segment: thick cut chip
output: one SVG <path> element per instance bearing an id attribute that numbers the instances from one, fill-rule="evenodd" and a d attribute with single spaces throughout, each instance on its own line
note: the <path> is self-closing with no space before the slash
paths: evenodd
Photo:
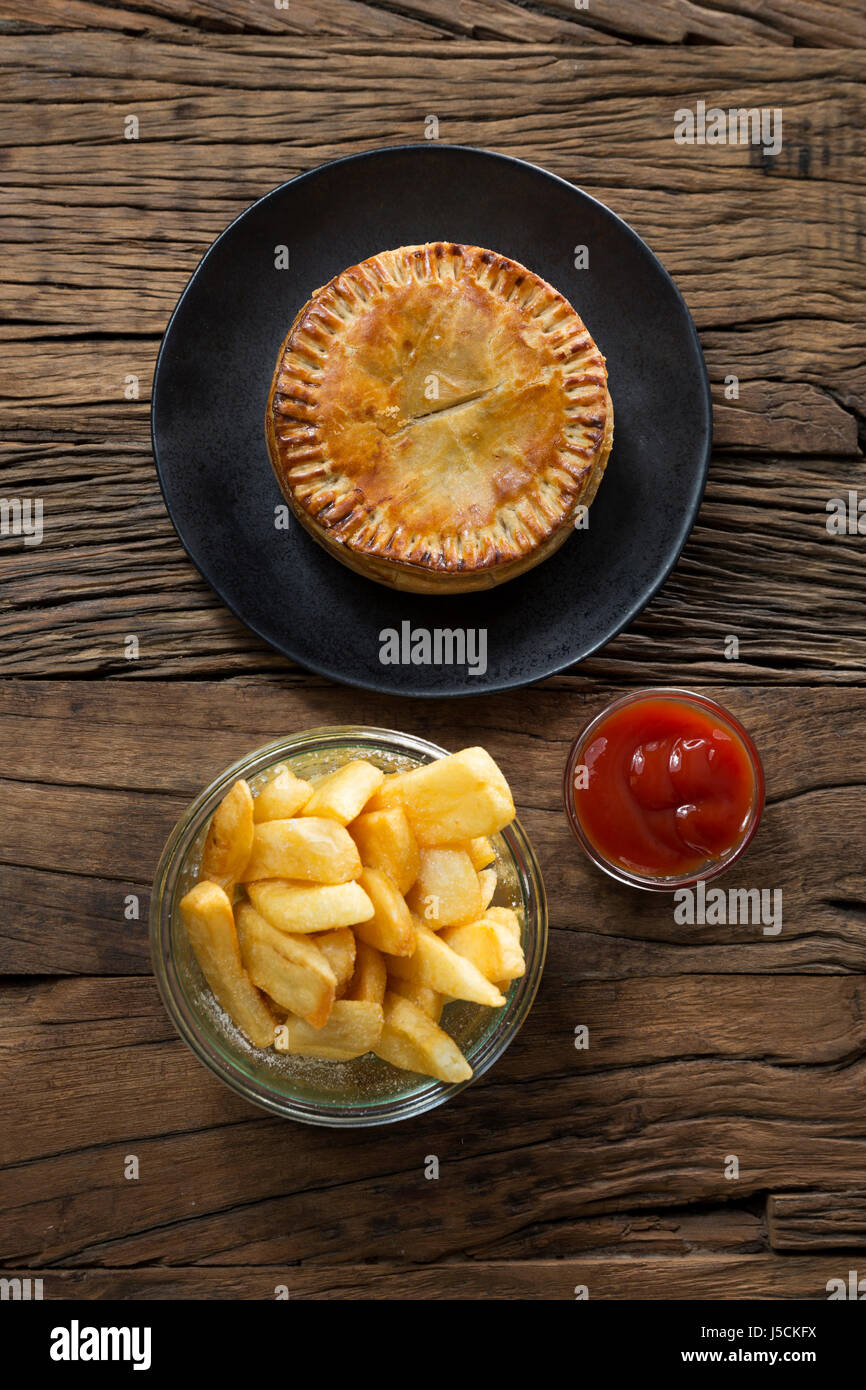
<path id="1" fill-rule="evenodd" d="M 525 973 L 525 964 L 521 947 L 507 927 L 494 920 L 482 920 L 471 924 L 446 928 L 442 934 L 442 939 L 455 951 L 473 963 L 484 977 L 491 982 L 505 981 L 522 977 Z"/>
<path id="2" fill-rule="evenodd" d="M 252 904 L 271 925 L 280 930 L 291 933 L 318 933 L 344 926 L 351 926 L 373 916 L 373 906 L 368 896 L 357 882 L 334 885 L 312 885 L 282 880 L 269 880 L 247 884 L 247 893 Z"/>
<path id="3" fill-rule="evenodd" d="M 357 1000 L 382 1004 L 387 984 L 387 968 L 385 958 L 377 949 L 358 937 L 356 947 L 355 971 L 345 997 L 352 1000 Z"/>
<path id="4" fill-rule="evenodd" d="M 279 766 L 274 772 L 271 778 L 259 792 L 254 801 L 254 818 L 256 823 L 286 819 L 296 816 L 308 803 L 313 794 L 312 784 L 296 777 L 286 766 Z"/>
<path id="5" fill-rule="evenodd" d="M 254 804 L 250 788 L 245 780 L 240 779 L 232 787 L 214 813 L 202 853 L 200 878 L 219 884 L 230 897 L 235 883 L 241 880 L 252 850 L 254 834 Z"/>
<path id="6" fill-rule="evenodd" d="M 416 918 L 415 923 L 417 938 L 416 950 L 406 959 L 395 957 L 388 962 L 389 973 L 406 980 L 417 982 L 453 999 L 461 999 L 493 1007 L 500 1007 L 505 1002 L 502 995 L 469 960 L 459 954 Z"/>
<path id="7" fill-rule="evenodd" d="M 389 991 L 385 996 L 384 1013 L 384 1025 L 374 1050 L 379 1057 L 402 1069 L 430 1076 L 445 1082 L 455 1083 L 470 1079 L 473 1070 L 451 1037 L 446 1033 L 425 1013 L 406 998 Z"/>
<path id="8" fill-rule="evenodd" d="M 516 912 L 509 907 L 489 906 L 486 910 L 484 915 L 486 919 L 495 921 L 507 928 L 519 945 L 522 940 L 522 934 L 521 925 Z"/>
<path id="9" fill-rule="evenodd" d="M 354 760 L 345 764 L 336 771 L 326 776 L 316 783 L 313 796 L 303 811 L 303 815 L 330 818 L 345 826 L 359 815 L 370 798 L 384 780 L 384 773 L 366 760 Z"/>
<path id="10" fill-rule="evenodd" d="M 440 1020 L 444 1005 L 444 1000 L 442 995 L 431 989 L 414 981 L 404 980 L 392 975 L 388 980 L 388 989 L 394 993 L 406 998 L 429 1017 L 438 1024 Z"/>
<path id="11" fill-rule="evenodd" d="M 495 870 L 491 869 L 485 869 L 480 872 L 478 876 L 482 902 L 482 909 L 486 909 L 491 903 L 497 887 L 497 875 Z"/>
<path id="12" fill-rule="evenodd" d="M 236 910 L 236 921 L 242 959 L 252 981 L 280 1007 L 302 1017 L 318 1029 L 327 1021 L 335 999 L 337 980 L 331 964 L 312 938 L 280 932 L 269 924 L 249 903 L 239 903 Z"/>
<path id="13" fill-rule="evenodd" d="M 320 1029 L 315 1029 L 301 1019 L 289 1017 L 277 1030 L 273 1045 L 277 1051 L 338 1061 L 350 1060 L 374 1049 L 381 1034 L 383 1023 L 383 1010 L 381 1005 L 370 1002 L 343 999 L 336 1001 L 326 1024 Z"/>
<path id="14" fill-rule="evenodd" d="M 432 847 L 421 850 L 419 875 L 406 898 L 410 908 L 435 931 L 445 926 L 477 920 L 483 911 L 482 895 L 478 875 L 467 852 L 463 849 L 450 847 Z"/>
<path id="15" fill-rule="evenodd" d="M 186 894 L 179 906 L 190 943 L 207 982 L 218 1002 L 256 1047 L 266 1047 L 272 1045 L 276 1021 L 266 1001 L 250 979 L 242 964 L 237 932 L 230 901 L 224 890 L 214 883 L 202 881 Z"/>
<path id="16" fill-rule="evenodd" d="M 373 906 L 373 914 L 355 927 L 357 936 L 379 950 L 394 956 L 410 956 L 415 947 L 415 928 L 411 914 L 404 898 L 389 875 L 383 871 L 370 868 L 363 868 L 357 882 L 366 893 Z"/>
<path id="17" fill-rule="evenodd" d="M 475 869 L 480 872 L 495 861 L 495 850 L 491 841 L 484 835 L 465 842 L 461 847 L 466 849 L 469 854 Z"/>
<path id="18" fill-rule="evenodd" d="M 353 976 L 356 957 L 356 940 L 351 927 L 341 927 L 317 936 L 313 939 L 333 970 L 336 978 L 336 992 L 337 998 L 343 997 Z"/>
<path id="19" fill-rule="evenodd" d="M 358 848 L 364 866 L 383 870 L 391 876 L 401 893 L 405 894 L 413 884 L 420 870 L 420 858 L 418 846 L 404 810 L 399 806 L 385 811 L 365 812 L 350 823 L 348 828 Z"/>
<path id="20" fill-rule="evenodd" d="M 361 869 L 360 857 L 354 842 L 344 827 L 328 818 L 298 818 L 264 822 L 255 826 L 252 850 L 241 880 L 246 883 L 275 878 L 301 880 L 330 884 L 341 884 L 357 877 Z"/>
<path id="21" fill-rule="evenodd" d="M 508 783 L 492 758 L 482 747 L 472 747 L 385 780 L 366 808 L 370 811 L 403 806 L 420 846 L 442 845 L 494 834 L 514 819 L 515 809 Z"/>

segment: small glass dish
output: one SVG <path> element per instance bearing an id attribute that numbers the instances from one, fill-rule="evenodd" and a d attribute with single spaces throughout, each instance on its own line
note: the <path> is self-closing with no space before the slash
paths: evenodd
<path id="1" fill-rule="evenodd" d="M 334 1062 L 257 1049 L 239 1031 L 214 999 L 192 952 L 178 910 L 179 901 L 197 880 L 202 847 L 213 811 L 236 779 L 245 778 L 255 793 L 275 764 L 286 764 L 300 777 L 326 774 L 351 758 L 365 758 L 392 773 L 445 756 L 447 751 L 423 739 L 390 730 L 353 726 L 310 729 L 270 743 L 229 767 L 198 796 L 173 829 L 161 857 L 154 884 L 150 916 L 150 942 L 155 975 L 163 1002 L 178 1032 L 199 1059 L 232 1089 L 266 1110 L 301 1122 L 332 1127 L 359 1127 L 385 1124 L 425 1113 L 448 1100 L 490 1068 L 507 1048 L 526 1018 L 539 986 L 546 951 L 548 930 L 546 900 L 538 863 L 530 844 L 517 820 L 492 839 L 496 850 L 497 888 L 493 903 L 514 908 L 521 920 L 527 973 L 508 988 L 505 1005 L 495 1010 L 455 1000 L 446 1006 L 440 1023 L 453 1037 L 474 1069 L 470 1081 L 451 1085 L 399 1069 L 370 1054 L 349 1062 Z"/>
<path id="2" fill-rule="evenodd" d="M 714 878 L 726 870 L 743 855 L 757 831 L 763 812 L 765 796 L 765 782 L 760 756 L 751 738 L 741 723 L 728 711 L 711 698 L 682 688 L 642 688 L 610 702 L 583 730 L 572 745 L 563 776 L 563 797 L 566 814 L 575 838 L 593 864 L 618 882 L 650 891 L 668 892 Z M 688 706 L 710 714 L 742 748 L 751 769 L 753 787 L 749 818 L 736 841 L 722 857 L 713 858 L 681 875 L 654 876 L 633 871 L 605 856 L 593 842 L 582 825 L 575 803 L 575 774 L 584 763 L 584 753 L 603 725 L 615 712 L 643 701 L 661 701 Z"/>

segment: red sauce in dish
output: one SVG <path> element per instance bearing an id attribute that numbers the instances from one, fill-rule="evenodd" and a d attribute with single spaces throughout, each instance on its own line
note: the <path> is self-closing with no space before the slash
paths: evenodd
<path id="1" fill-rule="evenodd" d="M 612 710 L 594 729 L 573 770 L 572 804 L 583 832 L 602 858 L 628 871 L 648 877 L 684 876 L 728 855 L 740 844 L 749 826 L 758 793 L 750 752 L 731 726 L 711 710 L 671 697 L 649 696 Z"/>

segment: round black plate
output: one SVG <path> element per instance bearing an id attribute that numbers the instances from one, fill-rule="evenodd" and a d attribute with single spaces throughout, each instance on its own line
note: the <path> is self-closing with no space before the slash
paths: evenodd
<path id="1" fill-rule="evenodd" d="M 704 489 L 711 443 L 711 402 L 705 366 L 692 320 L 671 278 L 639 236 L 603 205 L 568 183 L 532 165 L 491 152 L 433 144 L 376 150 L 330 163 L 277 188 L 246 210 L 210 247 L 183 293 L 167 328 L 154 375 L 152 416 L 154 454 L 165 501 L 182 542 L 203 576 L 247 626 L 288 657 L 314 671 L 363 688 L 416 696 L 472 694 L 518 686 L 562 670 L 597 650 L 638 614 L 669 575 L 694 522 Z M 354 574 L 319 548 L 292 518 L 288 530 L 275 527 L 275 509 L 284 505 L 269 460 L 264 433 L 265 406 L 279 347 L 297 310 L 315 290 L 343 269 L 387 248 L 438 240 L 478 244 L 522 262 L 572 300 L 607 359 L 616 433 L 607 473 L 589 515 L 589 524 L 539 567 L 494 590 L 448 598 L 396 592 Z M 382 632 L 486 630 L 486 671 L 464 665 L 382 664 Z M 288 246 L 290 269 L 275 268 L 275 247 Z M 575 247 L 588 247 L 589 268 L 575 269 Z"/>

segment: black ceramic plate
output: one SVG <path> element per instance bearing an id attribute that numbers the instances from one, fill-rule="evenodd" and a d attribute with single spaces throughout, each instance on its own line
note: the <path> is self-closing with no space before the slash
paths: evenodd
<path id="1" fill-rule="evenodd" d="M 668 576 L 694 523 L 704 489 L 711 442 L 711 403 L 705 367 L 692 320 L 672 280 L 644 242 L 606 207 L 568 183 L 534 166 L 498 154 L 435 144 L 374 150 L 323 166 L 273 190 L 243 213 L 211 246 L 182 295 L 163 339 L 153 386 L 152 429 L 157 468 L 169 513 L 191 558 L 222 599 L 251 629 L 292 660 L 331 678 L 366 688 L 415 696 L 472 694 L 518 686 L 568 668 L 606 643 L 640 612 Z M 474 243 L 516 259 L 550 282 L 575 305 L 607 359 L 615 416 L 614 449 L 586 528 L 568 539 L 558 553 L 528 573 L 491 591 L 448 597 L 412 595 L 388 589 L 355 574 L 322 551 L 292 518 L 287 529 L 276 529 L 274 510 L 284 504 L 271 468 L 264 435 L 265 407 L 278 350 L 296 312 L 313 291 L 345 268 L 387 248 L 436 240 Z M 480 664 L 382 664 L 382 632 L 486 630 L 486 670 Z M 588 269 L 575 269 L 577 246 L 588 247 Z M 288 247 L 289 269 L 275 268 L 278 246 Z"/>

